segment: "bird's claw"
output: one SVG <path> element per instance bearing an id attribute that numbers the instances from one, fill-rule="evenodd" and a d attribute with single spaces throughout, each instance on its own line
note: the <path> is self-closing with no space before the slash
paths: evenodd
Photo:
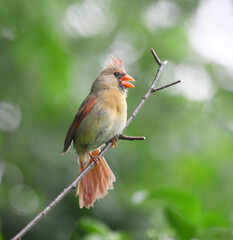
<path id="1" fill-rule="evenodd" d="M 117 142 L 118 138 L 114 137 L 109 141 L 112 142 L 112 148 L 116 148 L 117 146 Z"/>
<path id="2" fill-rule="evenodd" d="M 96 166 L 99 162 L 101 158 L 100 157 L 96 155 L 92 155 L 86 148 L 85 150 L 90 157 L 96 164 Z"/>
<path id="3" fill-rule="evenodd" d="M 90 155 L 91 159 L 96 163 L 96 166 L 98 164 L 101 158 L 98 156 Z"/>

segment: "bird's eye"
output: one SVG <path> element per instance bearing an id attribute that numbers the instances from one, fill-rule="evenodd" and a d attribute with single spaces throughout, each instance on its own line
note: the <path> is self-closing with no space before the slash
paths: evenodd
<path id="1" fill-rule="evenodd" d="M 117 77 L 121 74 L 119 72 L 115 72 L 112 74 L 116 77 Z"/>

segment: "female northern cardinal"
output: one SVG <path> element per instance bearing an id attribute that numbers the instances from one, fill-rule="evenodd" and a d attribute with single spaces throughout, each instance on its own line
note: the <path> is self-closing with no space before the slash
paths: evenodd
<path id="1" fill-rule="evenodd" d="M 98 75 L 93 84 L 90 93 L 82 103 L 67 133 L 64 143 L 63 155 L 68 151 L 72 142 L 79 158 L 80 166 L 80 172 L 84 170 L 91 160 L 95 160 L 100 151 L 99 147 L 103 144 L 110 140 L 123 130 L 126 123 L 127 112 L 126 96 L 127 88 L 134 87 L 134 85 L 127 81 L 135 81 L 134 79 L 125 73 L 124 65 L 121 59 L 112 57 L 112 63 L 108 64 L 106 68 Z M 94 200 L 104 197 L 107 193 L 109 189 L 113 189 L 113 182 L 115 181 L 115 177 L 104 158 L 101 158 L 97 165 L 79 182 L 77 190 L 77 195 L 79 195 L 79 202 L 80 208 L 93 206 Z"/>

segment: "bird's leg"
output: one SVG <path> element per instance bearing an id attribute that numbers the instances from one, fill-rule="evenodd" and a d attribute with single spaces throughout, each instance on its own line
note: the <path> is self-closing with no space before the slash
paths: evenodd
<path id="1" fill-rule="evenodd" d="M 112 148 L 116 148 L 117 146 L 117 144 L 118 138 L 114 137 L 109 141 L 112 142 Z"/>
<path id="2" fill-rule="evenodd" d="M 90 157 L 96 164 L 96 166 L 99 162 L 101 158 L 100 157 L 96 155 L 92 155 L 85 147 L 84 149 Z"/>

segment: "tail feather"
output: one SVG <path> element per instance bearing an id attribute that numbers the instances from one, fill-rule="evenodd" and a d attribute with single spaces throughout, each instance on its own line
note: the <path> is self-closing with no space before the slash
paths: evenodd
<path id="1" fill-rule="evenodd" d="M 78 195 L 79 193 L 79 203 L 81 208 L 83 207 L 84 203 L 85 202 L 90 204 L 92 201 L 92 197 L 91 193 L 93 188 L 92 180 L 91 176 L 87 174 L 80 182 L 78 185 L 77 194 Z M 85 168 L 81 162 L 80 165 L 80 172 L 84 170 Z"/>
<path id="2" fill-rule="evenodd" d="M 108 192 L 108 190 L 114 189 L 113 188 L 113 182 L 115 182 L 115 177 L 104 158 L 103 156 L 99 162 L 90 172 L 86 174 L 80 182 L 79 182 L 77 190 L 77 195 L 79 195 L 79 202 L 80 208 L 86 207 L 87 208 L 91 207 L 97 199 L 103 198 Z M 82 172 L 92 160 L 88 161 L 87 159 L 80 159 L 80 172 Z M 101 150 L 99 149 L 92 151 L 92 155 L 97 156 Z M 85 158 L 89 157 L 85 154 Z"/>

